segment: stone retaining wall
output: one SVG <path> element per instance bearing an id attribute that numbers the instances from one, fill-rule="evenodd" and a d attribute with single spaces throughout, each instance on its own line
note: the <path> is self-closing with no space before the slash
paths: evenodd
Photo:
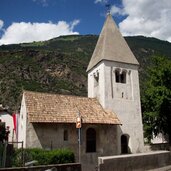
<path id="1" fill-rule="evenodd" d="M 113 156 L 101 157 L 98 158 L 98 167 L 99 171 L 141 171 L 153 169 L 169 165 L 171 164 L 171 153 L 168 151 L 158 151 L 156 152 L 142 153 L 126 155 Z"/>

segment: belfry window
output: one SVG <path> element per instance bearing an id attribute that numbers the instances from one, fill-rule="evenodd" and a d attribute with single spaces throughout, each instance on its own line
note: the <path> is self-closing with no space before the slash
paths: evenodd
<path id="1" fill-rule="evenodd" d="M 96 152 L 96 132 L 93 128 L 89 128 L 86 132 L 86 152 Z"/>
<path id="2" fill-rule="evenodd" d="M 120 69 L 116 69 L 118 70 L 115 70 L 115 82 L 118 83 L 126 83 L 126 71 L 120 71 Z"/>
<path id="3" fill-rule="evenodd" d="M 115 79 L 118 84 L 120 81 L 120 74 L 119 70 L 116 70 L 115 73 Z"/>
<path id="4" fill-rule="evenodd" d="M 121 83 L 126 83 L 126 71 L 123 71 L 120 76 L 121 78 Z"/>

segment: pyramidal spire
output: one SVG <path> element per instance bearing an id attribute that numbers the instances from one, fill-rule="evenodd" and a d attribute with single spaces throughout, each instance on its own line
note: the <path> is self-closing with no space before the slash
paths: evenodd
<path id="1" fill-rule="evenodd" d="M 137 60 L 132 52 L 129 47 L 125 40 L 122 36 L 113 19 L 110 13 L 108 13 L 107 16 L 106 20 L 103 27 L 98 40 L 94 51 L 88 66 L 87 71 L 91 70 L 94 67 L 100 62 L 103 60 L 113 61 L 117 62 L 124 63 L 139 65 L 138 61 Z"/>

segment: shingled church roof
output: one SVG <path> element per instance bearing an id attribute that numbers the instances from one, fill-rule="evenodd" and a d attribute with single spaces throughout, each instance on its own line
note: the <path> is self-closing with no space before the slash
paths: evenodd
<path id="1" fill-rule="evenodd" d="M 138 61 L 137 60 L 127 44 L 125 40 L 122 36 L 114 21 L 113 20 L 111 15 L 109 14 L 108 14 L 102 30 L 100 34 L 99 38 L 92 56 L 88 66 L 87 71 L 91 70 L 93 67 L 103 60 L 107 60 L 112 61 L 139 65 Z"/>
<path id="2" fill-rule="evenodd" d="M 26 104 L 26 108 L 28 115 L 28 121 L 34 123 L 74 123 L 76 122 L 76 118 L 79 112 L 82 118 L 82 122 L 85 123 L 108 124 L 121 124 L 119 120 L 116 115 L 112 112 L 104 110 L 100 104 L 95 98 L 92 98 L 73 96 L 56 94 L 42 93 L 28 91 L 24 91 L 25 102 Z"/>

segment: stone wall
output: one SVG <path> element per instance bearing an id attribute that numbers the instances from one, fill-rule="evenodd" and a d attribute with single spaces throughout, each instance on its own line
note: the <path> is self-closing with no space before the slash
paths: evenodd
<path id="1" fill-rule="evenodd" d="M 153 169 L 163 167 L 171 164 L 171 153 L 168 151 L 156 151 L 158 152 L 144 153 L 135 154 L 125 155 L 114 156 L 104 157 L 99 157 L 98 159 L 98 163 L 99 171 L 111 171 L 115 170 L 120 171 L 141 171 Z"/>

